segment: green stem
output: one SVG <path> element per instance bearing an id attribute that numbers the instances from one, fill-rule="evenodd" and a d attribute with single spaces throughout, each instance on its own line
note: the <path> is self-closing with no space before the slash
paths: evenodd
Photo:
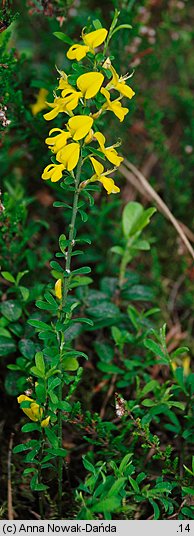
<path id="1" fill-rule="evenodd" d="M 43 457 L 44 443 L 44 431 L 42 427 L 41 432 L 41 448 L 39 453 L 39 457 L 38 476 L 38 482 L 40 483 L 42 482 L 42 478 L 41 463 Z M 43 492 L 39 492 L 38 496 L 39 498 L 39 508 L 40 518 L 43 519 L 44 519 L 44 515 L 43 496 Z"/>
<path id="2" fill-rule="evenodd" d="M 69 290 L 69 286 L 71 278 L 71 260 L 72 252 L 74 245 L 75 223 L 78 209 L 79 189 L 79 185 L 81 173 L 82 163 L 82 158 L 80 157 L 77 167 L 77 170 L 75 180 L 75 188 L 72 211 L 72 215 L 70 224 L 69 229 L 69 235 L 68 237 L 69 243 L 66 256 L 66 264 L 65 268 L 66 272 L 69 276 L 65 278 L 63 290 L 62 305 L 62 309 L 66 304 L 66 302 Z M 59 456 L 58 463 L 58 507 L 60 519 L 62 512 L 62 492 L 63 470 L 63 458 Z M 59 409 L 58 414 L 58 442 L 59 448 L 62 448 L 62 411 L 63 410 Z M 59 342 L 60 348 L 60 361 L 59 363 L 60 375 L 62 379 L 62 372 L 63 350 L 64 345 L 65 341 L 64 333 L 61 333 Z M 63 386 L 61 381 L 58 390 L 58 394 L 59 402 L 62 402 L 62 396 Z M 60 320 L 64 319 L 62 310 L 60 313 Z"/>

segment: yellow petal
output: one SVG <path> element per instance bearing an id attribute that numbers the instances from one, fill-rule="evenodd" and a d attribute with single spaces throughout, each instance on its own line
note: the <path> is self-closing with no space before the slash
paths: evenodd
<path id="1" fill-rule="evenodd" d="M 72 60 L 77 59 L 75 60 L 79 61 L 84 58 L 89 50 L 89 47 L 84 45 L 76 44 L 70 47 L 66 55 L 68 59 Z"/>
<path id="2" fill-rule="evenodd" d="M 111 64 L 109 68 L 112 74 L 112 78 L 109 84 L 115 86 L 116 86 L 119 80 L 119 76 L 116 71 L 112 65 Z"/>
<path id="3" fill-rule="evenodd" d="M 79 100 L 82 96 L 82 94 L 81 92 L 77 92 L 76 90 L 71 92 L 71 94 L 70 95 L 68 90 L 64 90 L 62 93 L 62 95 L 64 99 L 64 110 L 65 108 L 67 112 L 69 112 L 73 110 L 77 107 Z"/>
<path id="4" fill-rule="evenodd" d="M 55 145 L 57 140 L 62 136 L 63 136 L 64 140 L 66 140 L 67 142 L 67 140 L 70 136 L 69 137 L 69 133 L 64 132 L 61 130 L 60 133 L 55 136 L 49 137 L 45 139 L 45 143 L 49 145 Z M 54 130 L 58 130 L 59 131 L 60 129 L 52 129 L 54 132 Z"/>
<path id="5" fill-rule="evenodd" d="M 28 401 L 33 402 L 33 399 L 28 397 L 29 396 L 27 396 L 23 394 L 21 395 L 18 397 L 17 396 L 17 400 L 19 404 L 23 402 L 24 401 Z"/>
<path id="6" fill-rule="evenodd" d="M 113 164 L 118 167 L 119 167 L 123 159 L 122 157 L 118 156 L 117 151 L 113 148 L 109 148 L 105 149 L 105 155 L 108 160 Z"/>
<path id="7" fill-rule="evenodd" d="M 45 180 L 51 179 L 51 182 L 56 182 L 61 179 L 62 175 L 62 171 L 64 170 L 64 165 L 62 164 L 59 165 L 55 164 L 49 164 L 45 169 L 42 175 L 42 179 Z"/>
<path id="8" fill-rule="evenodd" d="M 107 101 L 111 100 L 110 99 L 110 93 L 107 89 L 103 87 L 104 88 L 101 88 L 100 92 L 104 95 Z"/>
<path id="9" fill-rule="evenodd" d="M 184 375 L 187 376 L 188 376 L 188 375 L 190 372 L 190 356 L 187 356 L 187 355 L 183 357 L 183 367 Z"/>
<path id="10" fill-rule="evenodd" d="M 55 182 L 59 181 L 62 177 L 62 173 L 64 169 L 64 165 L 62 164 L 60 165 L 55 165 L 55 169 L 54 167 L 51 177 L 51 182 Z"/>
<path id="11" fill-rule="evenodd" d="M 34 422 L 37 422 L 39 419 L 39 417 L 35 416 L 33 412 L 30 408 L 21 408 L 22 410 L 29 418 L 30 419 Z"/>
<path id="12" fill-rule="evenodd" d="M 46 89 L 42 88 L 41 88 L 37 96 L 37 99 L 35 103 L 31 105 L 32 114 L 35 115 L 37 114 L 44 109 L 48 107 L 48 106 L 46 102 L 46 98 L 48 94 L 48 92 Z"/>
<path id="13" fill-rule="evenodd" d="M 99 176 L 103 173 L 104 169 L 103 165 L 99 162 L 93 157 L 89 157 L 91 161 L 95 171 L 96 175 Z"/>
<path id="14" fill-rule="evenodd" d="M 60 106 L 57 106 L 55 107 L 50 111 L 43 116 L 45 120 L 49 120 L 48 121 L 53 119 L 54 118 L 59 114 L 61 110 L 60 111 Z"/>
<path id="15" fill-rule="evenodd" d="M 85 98 L 85 99 L 89 99 L 95 96 L 98 92 L 102 85 L 104 78 L 104 77 L 101 73 L 97 72 L 90 72 L 82 75 L 78 77 L 77 82 L 77 86 L 83 94 Z"/>
<path id="16" fill-rule="evenodd" d="M 35 402 L 31 403 L 30 409 L 32 413 L 31 420 L 36 420 L 34 419 L 38 420 L 42 417 L 43 413 L 43 409 Z M 33 419 L 32 417 L 33 415 Z"/>
<path id="17" fill-rule="evenodd" d="M 128 112 L 129 111 L 128 108 L 124 108 L 119 101 L 113 101 L 111 104 L 111 109 L 115 115 L 119 118 L 120 122 L 122 122 L 123 121 L 125 116 Z"/>
<path id="18" fill-rule="evenodd" d="M 104 135 L 100 132 L 96 132 L 94 138 L 95 136 L 95 138 L 98 142 L 102 151 L 103 153 L 105 149 L 105 140 L 106 142 Z"/>
<path id="19" fill-rule="evenodd" d="M 130 99 L 135 95 L 135 93 L 130 86 L 129 86 L 123 82 L 124 83 L 119 83 L 116 85 L 116 89 L 124 96 L 125 96 Z"/>
<path id="20" fill-rule="evenodd" d="M 85 44 L 86 45 L 92 49 L 96 48 L 102 44 L 105 40 L 108 32 L 107 31 L 106 29 L 102 28 L 99 29 L 94 31 L 87 34 L 83 34 L 82 32 L 82 38 Z"/>
<path id="21" fill-rule="evenodd" d="M 58 299 L 61 299 L 62 297 L 62 279 L 58 279 L 55 284 L 55 294 Z"/>
<path id="22" fill-rule="evenodd" d="M 55 164 L 49 164 L 44 170 L 42 174 L 42 178 L 43 180 L 47 180 L 50 179 L 51 175 L 51 171 L 54 165 Z"/>
<path id="23" fill-rule="evenodd" d="M 20 404 L 25 401 L 28 401 L 29 403 L 29 407 L 20 408 L 22 409 L 22 410 L 32 421 L 37 422 L 41 417 L 43 413 L 43 409 L 32 399 L 29 397 L 25 395 L 20 395 L 17 399 Z"/>
<path id="24" fill-rule="evenodd" d="M 57 152 L 65 146 L 69 137 L 70 137 L 70 133 L 68 132 L 62 131 L 61 129 L 52 129 L 52 131 L 56 131 L 57 130 L 61 133 L 56 136 L 46 138 L 45 143 L 49 145 L 49 146 L 53 146 L 53 147 L 52 151 L 56 153 Z"/>
<path id="25" fill-rule="evenodd" d="M 68 171 L 72 171 L 76 166 L 78 162 L 79 158 L 80 150 L 80 145 L 77 143 L 69 143 L 71 144 L 67 145 L 60 151 L 58 152 L 56 157 L 57 161 L 61 162 Z"/>
<path id="26" fill-rule="evenodd" d="M 101 183 L 102 183 L 108 194 L 115 193 L 113 194 L 120 192 L 120 188 L 115 185 L 114 180 L 109 178 L 103 177 L 102 177 L 99 179 Z"/>
<path id="27" fill-rule="evenodd" d="M 87 144 L 88 144 L 92 142 L 94 135 L 94 131 L 91 129 L 86 137 L 84 141 L 86 145 Z"/>
<path id="28" fill-rule="evenodd" d="M 59 81 L 58 89 L 62 89 L 61 90 L 68 86 L 69 86 L 68 79 L 68 77 L 64 71 L 60 71 L 61 76 L 62 75 Z"/>
<path id="29" fill-rule="evenodd" d="M 43 427 L 44 428 L 49 426 L 50 420 L 50 416 L 48 416 L 48 417 L 41 421 L 41 427 Z"/>
<path id="30" fill-rule="evenodd" d="M 49 131 L 49 135 L 50 137 L 53 133 L 54 132 L 58 132 L 63 133 L 64 131 L 62 129 L 58 128 L 53 128 Z"/>
<path id="31" fill-rule="evenodd" d="M 78 115 L 69 119 L 68 123 L 68 127 L 70 131 L 71 135 L 74 140 L 79 140 L 83 138 L 87 135 L 91 128 L 93 124 L 93 120 L 91 117 L 83 115 Z"/>

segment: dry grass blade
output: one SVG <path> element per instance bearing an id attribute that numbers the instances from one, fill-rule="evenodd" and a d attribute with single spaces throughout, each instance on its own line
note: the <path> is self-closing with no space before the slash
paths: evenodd
<path id="1" fill-rule="evenodd" d="M 130 183 L 142 194 L 144 194 L 150 201 L 150 199 L 155 202 L 158 209 L 172 224 L 181 238 L 186 247 L 193 259 L 194 259 L 194 250 L 181 226 L 162 199 L 155 191 L 149 183 L 145 177 L 132 163 L 125 159 L 123 164 L 121 164 L 120 169 L 121 172 Z"/>

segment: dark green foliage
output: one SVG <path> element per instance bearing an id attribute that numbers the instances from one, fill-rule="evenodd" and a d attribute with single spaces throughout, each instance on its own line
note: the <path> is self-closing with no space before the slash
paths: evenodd
<path id="1" fill-rule="evenodd" d="M 110 43 L 110 52 L 120 75 L 135 69 L 135 77 L 129 82 L 137 93 L 125 122 L 119 124 L 108 111 L 107 120 L 99 119 L 99 128 L 112 143 L 112 133 L 123 142 L 118 151 L 144 171 L 152 185 L 165 201 L 176 217 L 191 229 L 193 224 L 192 195 L 192 172 L 194 160 L 193 99 L 192 15 L 194 6 L 190 0 L 179 10 L 174 2 L 156 3 L 112 0 L 106 7 L 97 2 L 81 1 L 78 8 L 73 1 L 23 2 L 19 0 L 2 14 L 5 27 L 0 39 L 0 101 L 2 144 L 0 157 L 2 198 L 0 208 L 1 296 L 0 341 L 1 379 L 3 390 L 1 420 L 4 424 L 3 444 L 9 445 L 10 427 L 15 433 L 12 478 L 14 508 L 19 518 L 28 516 L 29 508 L 37 509 L 36 498 L 37 492 L 42 496 L 46 519 L 58 517 L 56 500 L 59 460 L 65 461 L 63 476 L 64 488 L 61 517 L 69 519 L 194 519 L 193 494 L 194 459 L 193 454 L 193 415 L 194 375 L 190 358 L 192 354 L 193 268 L 190 259 L 169 223 L 155 210 L 142 194 L 138 197 L 120 174 L 121 197 L 104 197 L 96 183 L 83 190 L 78 208 L 71 277 L 64 271 L 65 254 L 69 244 L 66 235 L 71 216 L 73 181 L 68 175 L 61 184 L 40 181 L 42 170 L 49 162 L 44 140 L 54 125 L 43 120 L 44 110 L 33 116 L 31 107 L 41 87 L 47 89 L 49 103 L 57 87 L 55 65 L 69 73 L 69 63 L 65 55 L 70 43 L 80 39 L 80 30 L 84 24 L 89 32 L 101 26 L 109 27 L 115 7 L 120 10 L 119 24 L 133 25 L 115 33 Z M 40 421 L 29 421 L 16 407 L 14 398 L 25 392 L 43 408 L 43 420 L 49 413 L 51 426 L 41 429 Z M 60 320 L 58 302 L 54 293 L 55 280 L 61 277 L 69 280 L 69 294 Z M 72 85 L 85 68 L 82 64 L 73 62 Z M 56 413 L 62 411 L 63 442 L 59 442 Z M 104 163 L 104 154 L 88 145 L 83 157 L 92 153 Z M 60 371 L 58 344 L 61 333 L 65 340 Z M 2 498 L 5 502 L 6 476 L 3 476 Z M 95 101 L 99 110 L 103 101 L 101 94 Z M 20 408 L 29 409 L 30 401 L 23 401 Z M 2 450 L 3 465 L 7 463 L 7 453 Z M 59 117 L 57 126 L 63 128 L 63 119 Z M 103 61 L 102 52 L 96 57 L 99 63 Z M 63 400 L 58 396 L 63 386 Z"/>

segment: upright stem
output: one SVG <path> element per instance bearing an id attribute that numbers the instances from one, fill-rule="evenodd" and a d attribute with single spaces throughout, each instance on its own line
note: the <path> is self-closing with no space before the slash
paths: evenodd
<path id="1" fill-rule="evenodd" d="M 69 228 L 69 234 L 68 238 L 69 242 L 66 257 L 66 267 L 65 265 L 66 272 L 69 276 L 65 278 L 63 289 L 62 304 L 62 308 L 66 305 L 67 295 L 68 297 L 69 286 L 71 275 L 71 259 L 74 243 L 75 225 L 78 208 L 79 189 L 79 185 L 81 173 L 82 163 L 82 158 L 80 157 L 77 167 L 77 171 L 75 179 L 75 187 L 73 203 L 71 220 Z M 63 458 L 59 456 L 58 463 L 58 503 L 59 515 L 61 518 L 62 510 L 62 491 L 63 469 Z M 60 408 L 58 411 L 58 440 L 59 448 L 63 447 L 62 446 L 62 412 Z M 64 333 L 61 333 L 59 342 L 60 350 L 60 357 L 59 368 L 62 376 L 63 349 L 65 341 Z M 58 397 L 60 402 L 62 402 L 62 396 L 63 386 L 61 381 L 58 390 Z M 63 315 L 62 310 L 60 314 L 60 318 L 62 321 Z"/>

